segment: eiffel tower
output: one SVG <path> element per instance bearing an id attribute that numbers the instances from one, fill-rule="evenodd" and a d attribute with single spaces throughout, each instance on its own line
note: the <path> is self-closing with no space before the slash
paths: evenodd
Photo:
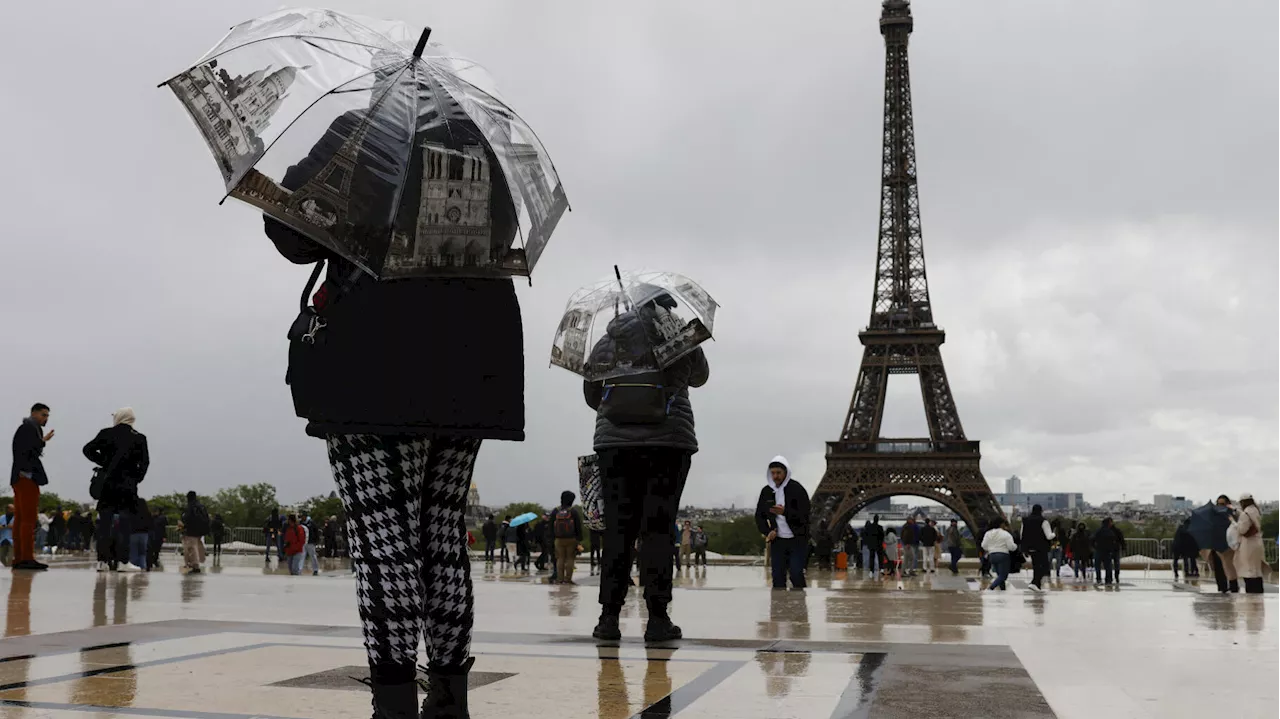
<path id="1" fill-rule="evenodd" d="M 976 535 L 979 523 L 1001 517 L 1000 510 L 980 470 L 979 442 L 966 439 L 947 379 L 940 350 L 946 335 L 934 322 L 926 276 L 917 187 L 917 171 L 908 66 L 908 39 L 914 25 L 908 0 L 884 0 L 880 26 L 886 48 L 881 203 L 877 265 L 870 322 L 858 336 L 865 349 L 859 375 L 840 439 L 826 444 L 827 471 L 813 494 L 814 526 L 822 530 L 842 528 L 857 511 L 878 499 L 895 495 L 912 495 L 934 500 L 959 515 Z M 929 438 L 885 439 L 880 434 L 889 375 L 918 374 L 929 430 Z"/>

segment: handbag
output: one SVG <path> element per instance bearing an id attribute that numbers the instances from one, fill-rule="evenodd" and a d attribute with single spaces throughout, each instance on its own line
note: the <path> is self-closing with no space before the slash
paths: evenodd
<path id="1" fill-rule="evenodd" d="M 326 265 L 326 261 L 322 260 L 316 263 L 301 296 L 299 313 L 292 323 L 287 333 L 287 339 L 291 342 L 296 342 L 306 345 L 314 345 L 322 336 L 322 331 L 328 324 L 317 309 L 310 304 L 312 291 Z M 329 306 L 352 289 L 364 272 L 358 267 L 354 267 L 352 271 L 341 283 L 325 304 Z"/>
<path id="2" fill-rule="evenodd" d="M 1226 534 L 1227 543 L 1230 550 L 1235 550 L 1239 548 L 1241 541 L 1241 536 L 1236 523 L 1232 522 L 1227 529 Z"/>
<path id="3" fill-rule="evenodd" d="M 618 378 L 613 381 L 605 381 L 599 411 L 601 416 L 615 424 L 622 425 L 637 425 L 660 424 L 666 421 L 676 396 L 675 391 L 665 386 L 663 372 L 646 372 Z"/>

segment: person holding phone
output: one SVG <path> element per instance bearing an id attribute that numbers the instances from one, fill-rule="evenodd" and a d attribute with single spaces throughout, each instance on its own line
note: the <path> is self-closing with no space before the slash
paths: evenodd
<path id="1" fill-rule="evenodd" d="M 10 482 L 13 489 L 15 513 L 13 524 L 14 562 L 11 569 L 20 570 L 47 570 L 47 565 L 35 560 L 36 540 L 40 487 L 47 485 L 48 479 L 42 461 L 43 448 L 54 436 L 54 430 L 44 431 L 50 414 L 50 408 L 41 402 L 32 406 L 29 416 L 23 419 L 14 436 L 12 443 L 13 459 Z"/>
<path id="2" fill-rule="evenodd" d="M 810 499 L 806 490 L 792 478 L 789 462 L 783 456 L 776 456 L 767 467 L 766 484 L 761 491 L 755 515 L 758 529 L 769 544 L 773 588 L 786 590 L 789 577 L 792 589 L 804 589 L 806 585 L 804 573 L 808 550 Z"/>

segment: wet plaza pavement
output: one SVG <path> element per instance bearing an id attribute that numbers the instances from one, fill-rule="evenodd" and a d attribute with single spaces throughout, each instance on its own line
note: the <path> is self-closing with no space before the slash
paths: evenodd
<path id="1" fill-rule="evenodd" d="M 1227 711 L 1236 716 L 1276 716 L 1279 655 L 1276 594 L 1217 596 L 1210 587 L 1175 584 L 1167 573 L 1126 572 L 1118 588 L 1074 583 L 1068 575 L 1043 595 L 1026 590 L 1027 575 L 1013 579 L 1008 592 L 984 593 L 975 578 L 944 575 L 895 583 L 871 581 L 853 572 L 814 573 L 807 592 L 773 592 L 761 567 L 716 566 L 681 571 L 672 612 L 687 639 L 649 648 L 640 641 L 645 615 L 633 602 L 623 611 L 623 642 L 600 645 L 589 637 L 597 615 L 595 578 L 580 564 L 577 587 L 547 586 L 540 578 L 493 571 L 474 565 L 477 613 L 471 698 L 473 717 L 744 718 L 947 717 L 1203 717 Z M 203 573 L 98 574 L 84 561 L 59 562 L 47 573 L 0 571 L 0 717 L 171 717 L 239 719 L 282 717 L 367 717 L 368 689 L 352 679 L 365 671 L 352 579 L 341 564 L 327 565 L 322 576 L 291 577 L 253 557 L 228 557 L 216 571 Z"/>

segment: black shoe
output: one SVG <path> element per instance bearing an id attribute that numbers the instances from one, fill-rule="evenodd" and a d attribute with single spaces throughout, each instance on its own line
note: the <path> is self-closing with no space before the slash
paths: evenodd
<path id="1" fill-rule="evenodd" d="M 466 660 L 460 667 L 445 667 L 432 665 L 427 668 L 426 698 L 422 703 L 420 719 L 470 719 L 468 708 L 468 674 L 475 661 L 474 657 Z"/>
<path id="2" fill-rule="evenodd" d="M 648 643 L 659 643 L 682 639 L 682 630 L 671 622 L 670 618 L 666 616 L 651 616 L 645 631 L 644 639 Z"/>
<path id="3" fill-rule="evenodd" d="M 414 682 L 393 685 L 377 684 L 368 679 L 357 679 L 372 689 L 372 695 L 373 713 L 370 719 L 417 719 L 419 709 L 417 696 L 418 684 Z"/>
<path id="4" fill-rule="evenodd" d="M 32 560 L 23 560 L 12 565 L 11 569 L 18 570 L 44 571 L 48 569 L 48 565 Z"/>
<path id="5" fill-rule="evenodd" d="M 592 634 L 593 638 L 606 641 L 619 641 L 621 637 L 619 622 L 619 616 L 615 614 L 602 613 L 596 626 Z"/>

